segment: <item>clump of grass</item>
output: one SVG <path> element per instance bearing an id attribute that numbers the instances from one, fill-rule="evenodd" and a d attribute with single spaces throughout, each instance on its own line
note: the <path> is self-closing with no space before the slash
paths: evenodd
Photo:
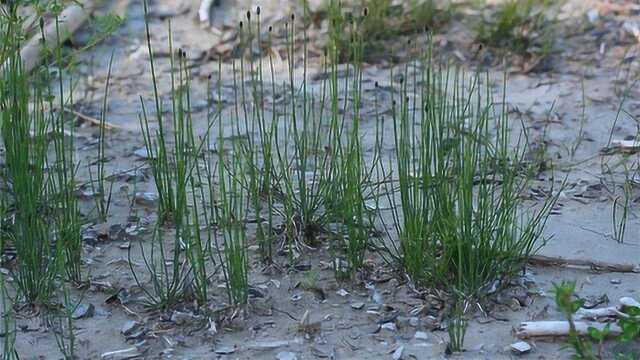
<path id="1" fill-rule="evenodd" d="M 32 91 L 16 49 L 9 57 L 4 68 L 0 93 L 2 135 L 5 147 L 6 181 L 9 185 L 15 216 L 12 230 L 8 235 L 16 250 L 19 261 L 14 277 L 21 295 L 29 302 L 45 302 L 49 299 L 54 287 L 55 268 L 52 261 L 54 255 L 49 239 L 52 230 L 42 211 L 44 206 L 43 195 L 48 191 L 45 172 L 47 162 L 49 118 L 44 108 L 44 100 L 41 92 L 36 88 Z M 30 100 L 34 105 L 35 111 L 30 111 L 29 105 Z"/>
<path id="2" fill-rule="evenodd" d="M 163 106 L 158 90 L 149 26 L 145 21 L 154 96 L 154 102 L 158 127 L 155 133 L 151 131 L 145 103 L 141 97 L 142 111 L 140 122 L 145 144 L 159 197 L 159 223 L 153 234 L 150 250 L 146 253 L 141 243 L 140 248 L 146 271 L 151 275 L 151 289 L 143 288 L 147 296 L 146 305 L 155 308 L 168 309 L 183 300 L 194 280 L 191 276 L 194 267 L 196 272 L 197 298 L 201 306 L 206 299 L 206 278 L 203 250 L 198 210 L 189 210 L 189 192 L 194 192 L 194 188 L 200 179 L 196 179 L 194 170 L 198 165 L 198 158 L 202 151 L 204 141 L 196 142 L 191 113 L 190 74 L 186 66 L 186 53 L 179 49 L 175 54 L 173 50 L 171 27 L 169 23 L 170 72 L 171 92 L 171 129 L 173 136 L 170 141 L 163 113 Z M 165 243 L 165 231 L 160 225 L 170 223 L 174 226 L 173 238 L 168 247 Z M 142 284 L 130 260 L 131 270 L 138 284 Z M 144 12 L 148 15 L 148 3 L 144 0 Z"/>
<path id="3" fill-rule="evenodd" d="M 274 172 L 272 187 L 282 206 L 282 211 L 274 206 L 273 210 L 284 219 L 285 239 L 292 256 L 294 244 L 312 244 L 323 230 L 327 220 L 323 210 L 327 192 L 331 191 L 330 182 L 326 180 L 325 171 L 329 156 L 321 151 L 322 138 L 320 129 L 325 103 L 324 85 L 319 101 L 308 89 L 307 68 L 305 59 L 302 84 L 298 86 L 294 80 L 294 51 L 295 45 L 294 28 L 294 16 L 287 26 L 287 50 L 288 72 L 286 102 L 283 110 L 287 113 L 283 131 L 276 131 L 274 138 L 275 151 Z M 306 53 L 306 45 L 303 44 L 303 52 Z"/>
<path id="4" fill-rule="evenodd" d="M 235 130 L 238 138 L 242 138 L 240 126 L 244 124 L 244 129 L 247 133 L 246 140 L 238 142 L 238 149 L 243 159 L 242 171 L 235 175 L 247 192 L 256 222 L 256 239 L 260 248 L 262 259 L 267 262 L 272 261 L 273 251 L 273 215 L 270 209 L 274 206 L 274 199 L 271 185 L 274 174 L 274 154 L 273 146 L 277 124 L 275 111 L 268 120 L 265 110 L 264 101 L 265 96 L 263 75 L 265 71 L 262 58 L 262 36 L 260 26 L 260 6 L 256 11 L 256 25 L 254 30 L 251 19 L 251 12 L 247 12 L 246 26 L 241 22 L 240 30 L 241 34 L 240 77 L 239 82 L 236 75 L 236 61 L 233 62 L 233 74 L 235 105 Z M 248 55 L 249 62 L 250 86 L 245 86 L 246 74 L 246 62 L 245 58 L 247 49 L 250 53 L 254 47 L 254 38 L 259 50 L 257 66 L 254 61 L 254 56 Z M 250 112 L 248 109 L 248 102 L 263 105 L 254 107 Z M 269 52 L 269 63 L 273 71 L 272 54 Z M 268 211 L 266 222 L 262 218 L 265 209 Z M 271 43 L 271 31 L 267 40 Z M 258 140 L 253 134 L 257 132 Z"/>
<path id="5" fill-rule="evenodd" d="M 68 126 L 64 108 L 73 102 L 73 97 L 64 98 L 64 84 L 61 45 L 57 44 L 55 48 L 55 57 L 58 68 L 57 90 L 58 94 L 58 105 L 60 110 L 56 115 L 52 114 L 52 125 L 53 145 L 55 156 L 55 160 L 52 167 L 53 175 L 49 177 L 50 192 L 54 196 L 56 207 L 54 211 L 56 239 L 65 258 L 64 267 L 70 280 L 77 282 L 81 282 L 81 257 L 82 253 L 81 220 L 75 190 L 76 185 L 75 181 L 78 165 L 75 161 L 74 125 Z M 55 21 L 57 34 L 60 39 L 60 25 L 57 16 Z M 49 108 L 54 109 L 53 96 L 49 96 Z M 73 83 L 69 77 L 69 87 Z"/>
<path id="6" fill-rule="evenodd" d="M 354 66 L 354 71 L 346 76 L 343 85 L 338 83 L 336 61 L 338 56 L 336 46 L 332 47 L 331 57 L 333 57 L 329 82 L 330 114 L 330 143 L 327 147 L 334 150 L 329 159 L 329 175 L 325 179 L 333 184 L 333 190 L 327 193 L 330 197 L 326 200 L 325 209 L 331 216 L 336 217 L 340 227 L 338 236 L 343 239 L 347 261 L 346 267 L 341 264 L 341 259 L 335 258 L 334 269 L 339 276 L 351 276 L 357 270 L 362 268 L 374 225 L 375 214 L 367 208 L 366 201 L 376 197 L 373 175 L 380 159 L 379 131 L 376 127 L 376 144 L 371 165 L 365 162 L 361 141 L 362 134 L 360 130 L 362 99 L 362 63 L 364 48 L 364 42 L 362 33 L 357 33 L 351 40 L 351 62 Z M 351 94 L 352 100 L 350 123 L 345 125 L 347 119 L 339 114 L 338 101 L 340 97 L 338 88 L 343 86 Z"/>
<path id="7" fill-rule="evenodd" d="M 409 86 L 406 68 L 399 91 L 400 97 L 393 101 L 392 111 L 396 149 L 396 171 L 399 183 L 399 202 L 392 195 L 389 200 L 394 206 L 393 217 L 399 240 L 396 250 L 401 264 L 414 281 L 448 289 L 464 298 L 482 299 L 491 289 L 503 287 L 521 268 L 527 258 L 542 246 L 540 241 L 546 220 L 555 201 L 555 197 L 549 198 L 531 217 L 521 214 L 523 203 L 519 195 L 528 182 L 519 172 L 525 148 L 518 143 L 511 149 L 506 110 L 493 104 L 488 80 L 476 75 L 467 77 L 460 71 L 448 68 L 438 69 L 427 54 L 424 66 L 417 78 L 422 84 L 418 87 L 416 80 Z"/>
<path id="8" fill-rule="evenodd" d="M 218 187 L 218 213 L 217 223 L 223 234 L 223 248 L 224 260 L 222 264 L 223 274 L 227 283 L 227 291 L 230 302 L 236 305 L 244 305 L 248 300 L 248 262 L 246 244 L 246 236 L 244 222 L 246 215 L 246 196 L 243 188 L 232 174 L 237 173 L 241 170 L 242 163 L 236 160 L 226 163 L 225 158 L 220 158 L 217 163 Z M 222 126 L 220 122 L 217 146 L 219 156 L 224 155 Z M 226 168 L 231 166 L 231 172 Z"/>
<path id="9" fill-rule="evenodd" d="M 145 21 L 149 61 L 153 87 L 155 114 L 158 126 L 156 130 L 152 132 L 149 125 L 150 121 L 144 100 L 140 97 L 142 108 L 142 116 L 140 116 L 140 123 L 146 148 L 159 198 L 159 216 L 162 223 L 173 221 L 177 228 L 187 212 L 187 190 L 195 163 L 195 158 L 194 154 L 197 150 L 194 142 L 193 127 L 190 108 L 190 96 L 189 75 L 184 63 L 186 55 L 180 48 L 175 56 L 172 39 L 171 25 L 169 24 L 170 75 L 171 89 L 171 129 L 173 133 L 173 139 L 166 135 L 168 125 L 163 114 L 164 108 L 158 90 L 153 51 L 151 45 L 151 37 L 148 21 Z M 144 13 L 148 16 L 148 3 L 144 0 Z"/>
<path id="10" fill-rule="evenodd" d="M 131 272 L 136 282 L 143 290 L 146 296 L 143 304 L 149 308 L 167 310 L 174 306 L 184 299 L 187 289 L 191 286 L 190 270 L 188 262 L 184 260 L 182 251 L 180 247 L 184 235 L 187 236 L 182 227 L 176 229 L 173 235 L 172 247 L 167 248 L 165 241 L 165 232 L 160 225 L 155 227 L 151 241 L 150 250 L 146 252 L 142 243 L 140 245 L 140 250 L 146 271 L 150 276 L 151 289 L 149 289 L 144 285 L 137 272 L 133 267 L 133 262 L 131 259 L 131 246 L 128 252 L 128 259 Z"/>
<path id="11" fill-rule="evenodd" d="M 489 19 L 482 21 L 477 28 L 477 40 L 490 47 L 506 49 L 518 54 L 531 53 L 542 55 L 547 55 L 553 50 L 554 40 L 553 25 L 554 1 L 546 0 L 541 1 L 531 0 L 509 0 L 499 3 Z"/>

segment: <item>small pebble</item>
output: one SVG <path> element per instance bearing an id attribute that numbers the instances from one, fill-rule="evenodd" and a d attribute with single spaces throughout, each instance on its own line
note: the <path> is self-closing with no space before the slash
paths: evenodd
<path id="1" fill-rule="evenodd" d="M 517 354 L 523 354 L 528 352 L 531 351 L 532 347 L 526 342 L 522 341 L 518 341 L 518 342 L 511 344 L 510 347 L 512 351 L 513 352 Z"/>
<path id="2" fill-rule="evenodd" d="M 74 319 L 89 318 L 93 316 L 95 311 L 95 308 L 93 304 L 79 304 L 73 312 L 72 314 L 72 318 Z"/>
<path id="3" fill-rule="evenodd" d="M 357 303 L 352 303 L 351 306 L 353 309 L 359 310 L 363 308 L 365 304 L 362 302 L 355 302 Z"/>
<path id="4" fill-rule="evenodd" d="M 415 339 L 420 340 L 428 340 L 428 334 L 425 332 L 421 331 L 417 331 L 414 336 Z"/>
<path id="5" fill-rule="evenodd" d="M 231 354 L 235 352 L 235 348 L 230 346 L 219 346 L 221 347 L 216 347 L 215 352 L 217 354 L 222 355 L 226 355 Z"/>
<path id="6" fill-rule="evenodd" d="M 404 346 L 400 346 L 393 352 L 392 359 L 394 360 L 398 360 L 402 359 L 404 348 Z"/>
<path id="7" fill-rule="evenodd" d="M 292 352 L 284 351 L 283 352 L 279 352 L 276 356 L 276 359 L 279 360 L 297 360 L 298 358 L 296 354 Z"/>
<path id="8" fill-rule="evenodd" d="M 397 327 L 396 327 L 395 323 L 391 322 L 389 322 L 381 325 L 381 328 L 390 331 L 394 332 L 397 331 Z"/>
<path id="9" fill-rule="evenodd" d="M 132 334 L 135 329 L 141 325 L 142 324 L 136 321 L 131 320 L 126 322 L 125 323 L 121 329 L 121 333 L 126 336 Z"/>

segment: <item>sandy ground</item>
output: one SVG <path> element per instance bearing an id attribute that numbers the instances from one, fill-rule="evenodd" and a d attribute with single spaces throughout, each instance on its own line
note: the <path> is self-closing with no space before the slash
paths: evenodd
<path id="1" fill-rule="evenodd" d="M 76 110 L 95 118 L 99 113 L 108 57 L 113 48 L 115 55 L 108 121 L 120 128 L 108 133 L 108 173 L 115 173 L 114 202 L 108 222 L 88 227 L 85 261 L 92 280 L 81 302 L 96 307 L 93 316 L 76 320 L 79 359 L 96 359 L 106 352 L 133 348 L 127 355 L 149 358 L 204 359 L 347 359 L 389 359 L 401 352 L 403 359 L 444 359 L 447 336 L 438 317 L 443 304 L 414 291 L 393 269 L 383 266 L 374 253 L 368 256 L 377 269 L 370 278 L 383 301 L 374 301 L 363 280 L 337 284 L 329 267 L 330 257 L 323 247 L 302 255 L 297 267 L 287 267 L 287 257 L 275 258 L 281 269 L 263 267 L 252 250 L 250 283 L 258 292 L 246 310 L 229 315 L 221 277 L 215 277 L 211 305 L 225 321 L 213 331 L 210 321 L 198 315 L 189 315 L 191 303 L 169 314 L 146 311 L 136 300 L 142 295 L 132 276 L 127 261 L 127 246 L 132 246 L 133 269 L 143 272 L 138 243 L 148 241 L 156 215 L 152 207 L 130 201 L 132 192 L 155 192 L 149 169 L 136 151 L 143 147 L 138 118 L 140 107 L 138 96 L 150 99 L 151 87 L 143 29 L 141 1 L 133 0 L 126 5 L 127 21 L 115 36 L 82 56 Z M 620 170 L 604 175 L 600 167 L 603 159 L 612 162 L 620 155 L 601 156 L 625 88 L 629 95 L 624 105 L 628 113 L 621 116 L 613 133 L 614 140 L 636 136 L 640 98 L 633 82 L 637 77 L 638 40 L 623 29 L 625 22 L 640 21 L 637 10 L 629 13 L 601 10 L 599 19 L 589 25 L 584 12 L 605 2 L 572 0 L 563 13 L 564 24 L 554 53 L 543 70 L 524 73 L 518 65 L 508 67 L 507 101 L 514 130 L 524 125 L 538 145 L 546 141 L 557 172 L 541 172 L 530 189 L 548 189 L 567 175 L 569 181 L 547 226 L 548 244 L 541 250 L 542 255 L 616 263 L 640 264 L 640 224 L 637 218 L 638 193 L 635 189 L 625 243 L 621 245 L 611 238 L 611 200 L 620 194 Z M 463 353 L 453 358 L 496 359 L 516 357 L 508 347 L 516 341 L 513 330 L 523 320 L 560 319 L 553 301 L 552 282 L 576 279 L 579 296 L 596 299 L 604 295 L 614 304 L 621 296 L 638 297 L 639 274 L 599 272 L 593 270 L 531 266 L 513 288 L 493 302 L 484 316 L 479 310 L 470 322 Z M 219 34 L 198 24 L 195 1 L 166 0 L 152 3 L 151 25 L 160 76 L 160 93 L 168 95 L 166 46 L 167 20 L 171 18 L 175 45 L 188 51 L 193 77 L 194 120 L 200 134 L 206 129 L 206 78 L 217 69 L 217 56 L 235 45 L 221 41 L 250 3 L 236 4 L 224 0 L 212 19 Z M 463 18 L 456 18 L 434 38 L 442 54 L 454 56 L 464 67 L 489 69 L 497 98 L 501 94 L 503 69 L 474 58 L 475 49 Z M 59 359 L 53 335 L 35 314 L 20 312 L 18 318 L 18 350 L 24 359 Z M 388 87 L 390 62 L 384 60 L 365 65 L 365 103 L 373 103 L 374 81 Z M 561 340 L 530 341 L 533 351 L 518 357 L 541 359 L 570 358 Z M 81 122 L 77 142 L 80 160 L 96 158 L 97 128 Z M 263 1 L 264 23 L 275 25 L 296 7 Z M 307 310 L 320 329 L 310 334 L 299 333 L 299 320 Z M 229 62 L 224 60 L 223 92 L 230 98 L 224 107 L 231 108 L 232 86 Z M 583 140 L 572 158 L 568 151 L 578 137 L 583 108 L 582 83 L 586 100 Z M 121 331 L 129 321 L 140 322 L 127 338 Z M 317 277 L 311 289 L 299 286 L 312 273 Z M 309 74 L 319 73 L 319 60 L 311 58 Z M 376 128 L 373 120 L 362 124 L 365 132 Z M 73 40 L 77 46 L 83 43 L 82 30 Z M 87 213 L 94 203 L 85 198 L 83 208 Z M 388 97 L 381 93 L 382 108 L 389 107 Z M 87 176 L 85 161 L 79 174 Z M 284 74 L 284 63 L 276 70 Z"/>

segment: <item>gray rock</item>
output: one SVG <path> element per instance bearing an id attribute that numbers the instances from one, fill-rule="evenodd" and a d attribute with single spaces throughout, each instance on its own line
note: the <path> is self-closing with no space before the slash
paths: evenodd
<path id="1" fill-rule="evenodd" d="M 147 206 L 151 206 L 155 205 L 159 198 L 158 194 L 150 192 L 137 192 L 134 197 L 135 202 L 138 204 Z"/>
<path id="2" fill-rule="evenodd" d="M 203 319 L 202 316 L 197 316 L 191 313 L 182 312 L 178 311 L 174 311 L 174 312 L 171 317 L 171 321 L 172 321 L 178 325 L 182 325 L 190 322 L 194 322 L 199 321 Z"/>
<path id="3" fill-rule="evenodd" d="M 404 348 L 404 346 L 400 346 L 393 352 L 392 357 L 393 360 L 398 360 L 402 359 Z"/>
<path id="4" fill-rule="evenodd" d="M 224 355 L 231 354 L 235 352 L 235 347 L 227 346 L 219 346 L 221 347 L 217 347 L 214 352 L 217 354 Z"/>
<path id="5" fill-rule="evenodd" d="M 95 308 L 94 305 L 89 303 L 90 304 L 79 304 L 75 309 L 72 314 L 72 318 L 74 319 L 89 318 L 93 316 L 95 312 Z"/>
<path id="6" fill-rule="evenodd" d="M 382 330 L 383 329 L 394 332 L 397 331 L 397 327 L 396 327 L 395 323 L 391 322 L 388 322 L 381 325 Z"/>
<path id="7" fill-rule="evenodd" d="M 252 350 L 267 350 L 276 349 L 281 347 L 285 347 L 289 346 L 290 342 L 291 341 L 283 340 L 275 340 L 273 341 L 263 341 L 255 342 L 251 344 L 249 344 L 248 348 Z"/>
<path id="8" fill-rule="evenodd" d="M 409 325 L 412 327 L 418 327 L 420 323 L 420 321 L 418 317 L 411 317 L 409 320 Z"/>
<path id="9" fill-rule="evenodd" d="M 126 336 L 130 335 L 131 334 L 142 325 L 142 324 L 136 321 L 131 320 L 126 322 L 125 323 L 121 329 L 121 333 Z"/>
<path id="10" fill-rule="evenodd" d="M 362 302 L 355 302 L 357 303 L 352 303 L 351 306 L 353 309 L 360 310 L 364 307 L 365 304 Z"/>
<path id="11" fill-rule="evenodd" d="M 149 159 L 151 158 L 145 146 L 142 148 L 136 149 L 133 153 L 133 154 L 142 159 Z"/>
<path id="12" fill-rule="evenodd" d="M 420 340 L 428 340 L 428 334 L 425 332 L 421 331 L 417 331 L 414 336 L 415 339 Z"/>
<path id="13" fill-rule="evenodd" d="M 296 354 L 292 352 L 280 352 L 276 355 L 276 359 L 279 360 L 297 360 L 298 358 Z"/>

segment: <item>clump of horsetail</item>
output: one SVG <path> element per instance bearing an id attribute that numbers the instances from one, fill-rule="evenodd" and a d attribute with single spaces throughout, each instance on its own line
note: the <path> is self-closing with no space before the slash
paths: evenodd
<path id="1" fill-rule="evenodd" d="M 234 153 L 230 163 L 225 163 L 223 141 L 222 123 L 220 121 L 217 145 L 217 150 L 220 157 L 217 164 L 218 188 L 218 198 L 217 225 L 221 230 L 223 238 L 223 248 L 224 260 L 221 265 L 227 285 L 227 291 L 230 302 L 236 305 L 241 305 L 246 303 L 248 299 L 248 262 L 246 244 L 246 237 L 244 221 L 246 214 L 246 195 L 244 189 L 233 174 L 241 171 L 242 164 L 235 158 L 235 154 L 238 149 L 234 145 Z M 227 167 L 231 167 L 230 171 Z"/>
<path id="2" fill-rule="evenodd" d="M 512 147 L 509 142 L 511 138 L 504 106 L 496 107 L 491 100 L 489 80 L 477 75 L 468 77 L 460 71 L 448 67 L 438 68 L 427 54 L 419 75 L 413 75 L 412 84 L 406 67 L 402 76 L 400 95 L 393 100 L 392 111 L 396 149 L 395 165 L 399 183 L 399 200 L 390 195 L 390 202 L 395 205 L 393 218 L 399 239 L 397 248 L 398 260 L 414 281 L 451 290 L 463 299 L 481 299 L 492 289 L 504 287 L 517 274 L 525 260 L 542 246 L 542 231 L 557 196 L 549 197 L 539 210 L 529 216 L 521 213 L 522 199 L 518 196 L 528 181 L 518 172 L 525 148 L 519 142 Z"/>
<path id="3" fill-rule="evenodd" d="M 43 195 L 46 191 L 46 178 L 45 171 L 47 162 L 49 117 L 45 109 L 45 101 L 41 91 L 37 88 L 31 89 L 28 80 L 28 76 L 23 70 L 17 49 L 14 49 L 4 64 L 0 95 L 2 133 L 5 149 L 5 159 L 6 165 L 5 180 L 8 185 L 11 201 L 14 205 L 15 216 L 9 236 L 9 241 L 15 246 L 19 262 L 13 276 L 21 297 L 28 302 L 48 302 L 54 288 L 55 268 L 52 261 L 54 254 L 50 242 L 51 227 L 43 214 Z M 29 102 L 33 102 L 35 111 L 30 111 Z"/>

